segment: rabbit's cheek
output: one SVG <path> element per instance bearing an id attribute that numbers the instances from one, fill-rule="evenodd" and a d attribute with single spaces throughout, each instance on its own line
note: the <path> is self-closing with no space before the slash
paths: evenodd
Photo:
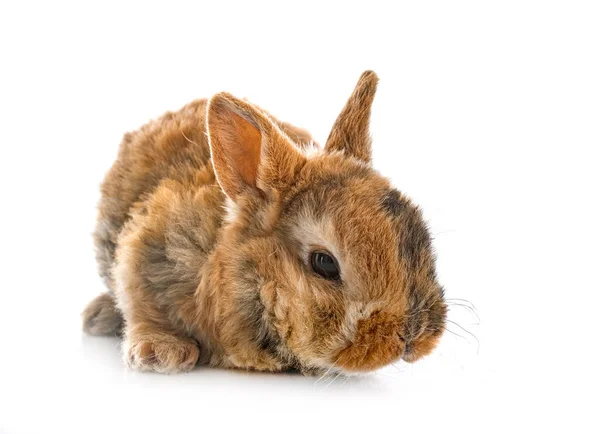
<path id="1" fill-rule="evenodd" d="M 399 335 L 400 323 L 396 316 L 383 312 L 376 312 L 367 318 L 358 321 L 355 334 L 351 344 L 342 350 L 335 358 L 335 365 L 346 371 L 355 372 L 370 371 L 384 366 L 398 359 L 403 355 L 405 348 L 404 342 Z"/>

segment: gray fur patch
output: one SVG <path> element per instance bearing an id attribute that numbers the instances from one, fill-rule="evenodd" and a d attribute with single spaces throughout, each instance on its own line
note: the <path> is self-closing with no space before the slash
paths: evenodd
<path id="1" fill-rule="evenodd" d="M 420 210 L 406 199 L 396 190 L 392 188 L 384 197 L 382 201 L 382 207 L 387 214 L 392 218 L 398 227 L 400 240 L 399 245 L 399 254 L 400 258 L 406 261 L 409 267 L 414 268 L 418 267 L 426 257 L 430 256 L 431 242 L 431 238 L 427 226 L 423 220 Z"/>

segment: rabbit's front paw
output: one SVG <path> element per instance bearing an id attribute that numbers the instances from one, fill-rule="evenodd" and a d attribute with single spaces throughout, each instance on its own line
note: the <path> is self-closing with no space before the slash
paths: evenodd
<path id="1" fill-rule="evenodd" d="M 176 337 L 168 336 L 152 336 L 127 339 L 124 343 L 124 352 L 126 361 L 131 368 L 140 371 L 154 371 L 162 373 L 173 373 L 189 371 L 195 367 L 199 357 L 199 348 L 195 342 Z"/>

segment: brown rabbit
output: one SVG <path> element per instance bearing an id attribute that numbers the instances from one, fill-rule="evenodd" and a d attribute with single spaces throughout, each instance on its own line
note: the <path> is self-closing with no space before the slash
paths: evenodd
<path id="1" fill-rule="evenodd" d="M 191 370 L 198 362 L 223 367 L 278 371 L 294 368 L 304 372 L 362 372 L 376 369 L 401 358 L 411 363 L 432 351 L 443 332 L 447 310 L 441 286 L 437 283 L 430 236 L 418 208 L 371 167 L 370 110 L 378 79 L 374 72 L 366 71 L 335 123 L 323 151 L 314 145 L 308 132 L 277 120 L 260 108 L 222 92 L 209 100 L 196 100 L 175 113 L 169 113 L 124 137 L 118 157 L 103 183 L 95 238 L 100 271 L 110 291 L 94 299 L 83 313 L 85 331 L 91 334 L 122 334 L 125 360 L 133 369 L 172 372 Z"/>

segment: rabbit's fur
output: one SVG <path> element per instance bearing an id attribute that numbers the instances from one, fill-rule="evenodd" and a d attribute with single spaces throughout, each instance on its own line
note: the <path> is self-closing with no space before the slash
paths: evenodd
<path id="1" fill-rule="evenodd" d="M 122 333 L 124 358 L 133 369 L 172 372 L 190 370 L 199 362 L 217 366 L 273 371 L 295 368 L 307 373 L 325 371 L 360 372 L 376 369 L 401 358 L 411 362 L 431 352 L 445 328 L 446 307 L 441 286 L 437 283 L 430 236 L 418 209 L 370 166 L 369 114 L 378 78 L 369 70 L 364 73 L 335 124 L 323 150 L 314 146 L 308 132 L 280 121 L 259 108 L 223 92 L 209 100 L 196 100 L 175 113 L 169 113 L 124 137 L 117 160 L 104 180 L 95 239 L 100 272 L 110 290 L 90 303 L 84 313 L 84 329 L 91 334 Z M 314 249 L 324 249 L 338 260 L 340 280 L 328 280 L 312 271 L 309 256 Z"/>

